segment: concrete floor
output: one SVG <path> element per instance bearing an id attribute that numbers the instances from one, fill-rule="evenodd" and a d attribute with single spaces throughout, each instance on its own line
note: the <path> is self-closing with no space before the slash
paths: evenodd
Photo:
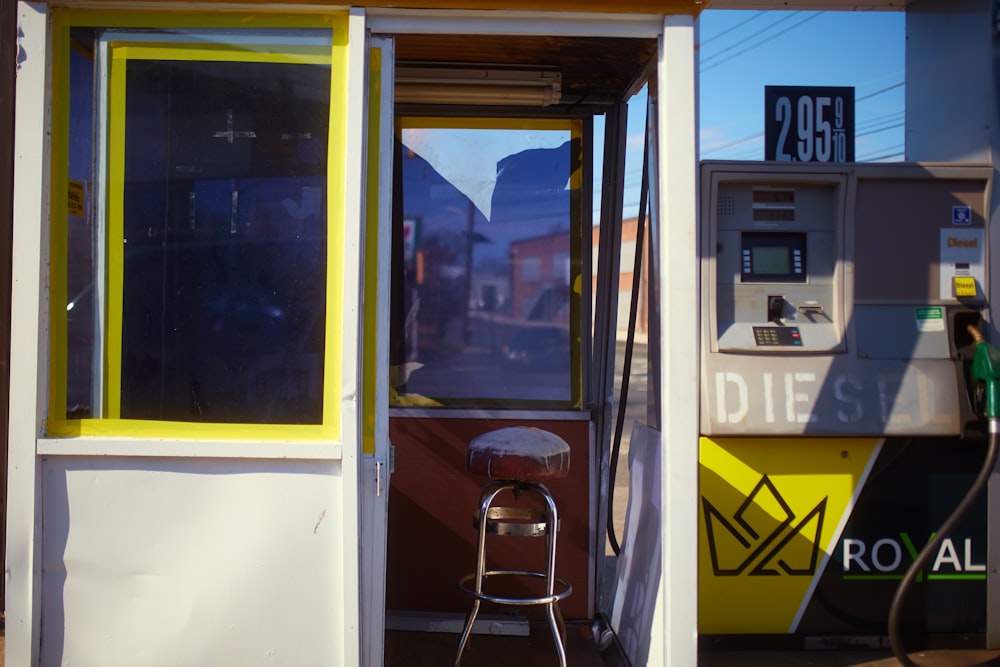
<path id="1" fill-rule="evenodd" d="M 893 657 L 891 651 L 744 651 L 740 652 L 717 652 L 702 653 L 699 657 L 699 667 L 891 667 L 901 667 L 901 663 Z M 967 667 L 991 665 L 1000 665 L 1000 651 L 970 650 L 940 650 L 912 653 L 908 658 L 922 667 Z"/>
<path id="2" fill-rule="evenodd" d="M 887 651 L 704 651 L 699 656 L 698 667 L 902 667 L 900 663 Z M 910 659 L 922 667 L 977 667 L 989 665 L 1000 665 L 1000 651 L 970 650 L 941 650 L 912 653 Z M 435 635 L 429 639 L 435 650 L 427 651 L 424 657 L 447 658 L 442 664 L 449 664 L 454 651 L 454 637 Z M 575 667 L 582 667 L 586 664 L 602 665 L 600 658 L 584 657 L 583 640 L 571 641 L 569 656 L 578 659 L 569 662 Z M 408 657 L 405 663 L 393 662 L 392 655 L 394 650 L 401 659 L 398 636 L 395 648 L 392 641 L 387 642 L 387 666 L 397 664 L 415 667 L 425 663 L 412 662 Z M 552 647 L 543 640 L 538 647 L 539 665 L 549 665 L 552 661 Z M 477 654 L 489 649 L 483 637 L 474 643 L 482 645 L 469 652 L 469 667 L 493 663 L 475 662 Z M 0 667 L 5 665 L 5 632 L 2 619 L 0 619 Z M 522 654 L 517 662 L 520 667 L 530 667 L 535 663 L 525 657 L 530 654 L 533 642 L 528 639 L 528 654 Z M 622 663 L 616 659 L 606 659 L 602 662 L 605 667 L 621 667 Z M 504 660 L 495 664 L 509 665 L 510 661 Z"/>
<path id="3" fill-rule="evenodd" d="M 712 649 L 701 651 L 697 667 L 901 667 L 901 663 L 893 657 L 890 650 L 821 650 L 799 651 L 759 650 L 725 651 Z M 549 667 L 557 663 L 547 627 L 533 624 L 530 637 L 504 637 L 477 635 L 472 640 L 462 662 L 464 667 L 506 667 L 513 664 L 519 667 Z M 444 633 L 411 633 L 389 632 L 386 644 L 386 667 L 434 667 L 451 664 L 457 644 L 457 635 Z M 613 646 L 601 653 L 585 625 L 570 624 L 567 629 L 567 660 L 569 667 L 629 667 L 626 660 Z M 968 667 L 1000 664 L 1000 651 L 970 650 L 936 650 L 911 653 L 909 658 L 921 667 Z"/>

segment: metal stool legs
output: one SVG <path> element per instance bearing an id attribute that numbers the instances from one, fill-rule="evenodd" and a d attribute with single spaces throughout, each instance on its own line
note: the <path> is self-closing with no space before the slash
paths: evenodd
<path id="1" fill-rule="evenodd" d="M 487 485 L 481 493 L 478 517 L 478 546 L 476 571 L 460 580 L 459 585 L 473 597 L 473 603 L 464 627 L 455 660 L 455 667 L 459 666 L 483 600 L 503 605 L 524 606 L 543 605 L 557 650 L 560 667 L 566 667 L 565 626 L 557 602 L 572 593 L 572 586 L 555 576 L 556 538 L 559 523 L 556 504 L 542 483 L 496 480 Z M 485 570 L 485 545 L 487 531 L 500 535 L 546 536 L 546 571 L 542 573 L 519 570 Z M 545 578 L 545 595 L 532 598 L 514 598 L 497 596 L 484 592 L 484 584 L 488 578 L 502 576 Z M 510 491 L 517 495 L 523 492 L 533 492 L 545 501 L 546 511 L 530 509 L 492 506 L 494 500 L 502 491 Z M 469 583 L 474 581 L 474 587 L 469 588 Z"/>

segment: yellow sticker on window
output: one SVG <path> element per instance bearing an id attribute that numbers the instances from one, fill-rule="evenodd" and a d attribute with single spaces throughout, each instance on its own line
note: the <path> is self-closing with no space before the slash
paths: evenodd
<path id="1" fill-rule="evenodd" d="M 85 217 L 85 197 L 84 184 L 78 180 L 68 179 L 68 213 L 70 216 Z"/>

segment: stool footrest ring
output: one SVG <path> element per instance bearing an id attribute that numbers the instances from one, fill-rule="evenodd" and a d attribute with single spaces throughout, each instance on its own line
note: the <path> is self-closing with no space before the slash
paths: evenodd
<path id="1" fill-rule="evenodd" d="M 475 581 L 476 575 L 472 573 L 462 578 L 459 582 L 459 586 L 467 593 L 478 599 L 504 605 L 521 606 L 552 604 L 569 596 L 572 592 L 572 586 L 563 579 L 556 577 L 553 582 L 561 589 L 550 595 L 531 598 L 509 598 L 477 591 L 467 584 Z M 483 573 L 483 585 L 489 577 L 510 576 L 528 577 L 546 579 L 546 574 L 537 572 L 518 570 L 491 570 Z"/>

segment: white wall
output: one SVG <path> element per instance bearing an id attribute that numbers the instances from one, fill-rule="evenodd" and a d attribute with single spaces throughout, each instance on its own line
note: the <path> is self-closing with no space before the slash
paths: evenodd
<path id="1" fill-rule="evenodd" d="M 339 665 L 338 648 L 344 641 L 338 545 L 343 541 L 340 463 L 226 459 L 191 461 L 185 459 L 58 457 L 42 461 L 42 633 L 40 665 L 163 665 Z"/>

